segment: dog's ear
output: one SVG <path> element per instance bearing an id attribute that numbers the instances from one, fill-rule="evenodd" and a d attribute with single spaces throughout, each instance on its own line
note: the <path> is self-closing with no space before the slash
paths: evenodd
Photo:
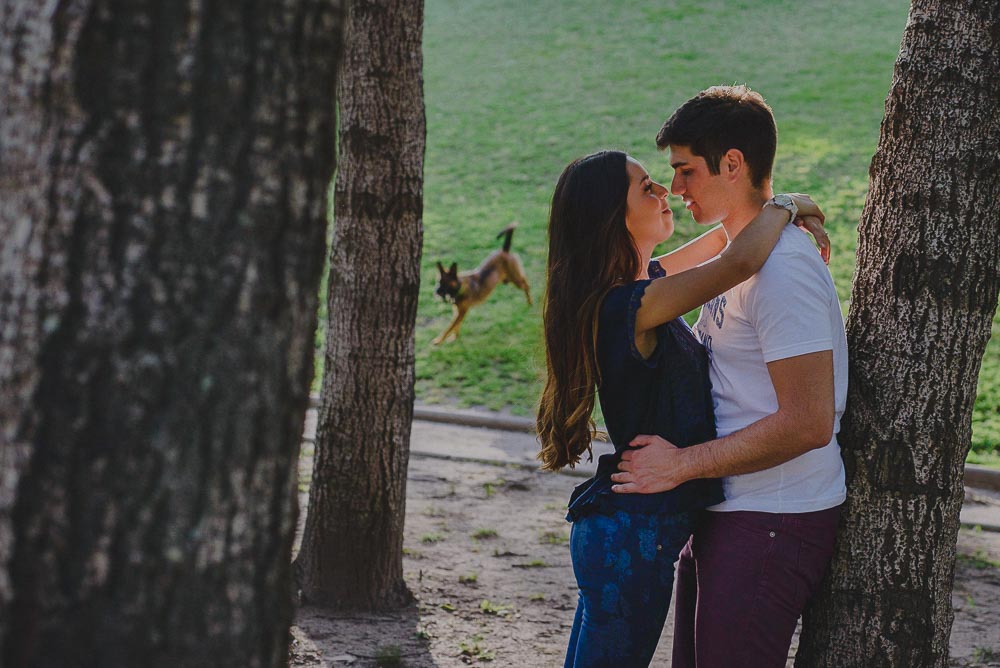
<path id="1" fill-rule="evenodd" d="M 439 260 L 437 263 L 437 267 L 439 271 L 442 276 L 447 274 L 447 273 L 442 264 Z"/>
<path id="2" fill-rule="evenodd" d="M 457 263 L 452 263 L 452 264 L 448 271 L 448 274 L 455 276 L 457 276 Z"/>

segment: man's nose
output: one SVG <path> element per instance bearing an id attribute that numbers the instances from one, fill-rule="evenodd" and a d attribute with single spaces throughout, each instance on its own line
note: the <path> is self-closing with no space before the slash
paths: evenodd
<path id="1" fill-rule="evenodd" d="M 670 188 L 670 192 L 675 195 L 679 195 L 683 193 L 684 189 L 679 176 L 675 175 L 671 181 Z"/>

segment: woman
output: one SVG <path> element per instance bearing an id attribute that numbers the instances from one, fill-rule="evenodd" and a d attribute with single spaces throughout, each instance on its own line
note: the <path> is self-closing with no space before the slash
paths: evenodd
<path id="1" fill-rule="evenodd" d="M 718 480 L 694 480 L 668 492 L 644 495 L 613 495 L 610 478 L 626 445 L 638 434 L 657 434 L 682 447 L 715 438 L 707 355 L 680 316 L 750 277 L 765 261 L 791 215 L 771 201 L 719 258 L 705 266 L 696 266 L 720 253 L 727 243 L 722 229 L 710 232 L 671 254 L 651 261 L 654 247 L 671 236 L 674 226 L 664 187 L 650 179 L 640 163 L 618 151 L 604 151 L 574 161 L 562 173 L 553 196 L 549 224 L 548 281 L 544 317 L 548 377 L 541 399 L 537 421 L 543 469 L 554 470 L 575 465 L 596 435 L 592 418 L 595 386 L 615 453 L 600 457 L 597 475 L 573 491 L 567 519 L 573 521 L 570 548 L 580 594 L 565 666 L 647 666 L 652 657 L 667 613 L 673 582 L 673 565 L 693 529 L 697 511 L 724 500 Z M 802 216 L 823 215 L 808 197 L 796 195 L 794 199 Z"/>

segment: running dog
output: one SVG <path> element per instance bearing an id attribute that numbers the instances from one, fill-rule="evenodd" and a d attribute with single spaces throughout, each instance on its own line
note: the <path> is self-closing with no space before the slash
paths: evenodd
<path id="1" fill-rule="evenodd" d="M 505 237 L 502 249 L 494 251 L 473 271 L 457 273 L 457 263 L 452 263 L 447 272 L 441 262 L 436 263 L 441 277 L 435 293 L 446 301 L 450 301 L 454 306 L 454 318 L 446 330 L 433 340 L 433 345 L 438 345 L 451 337 L 452 341 L 458 338 L 460 325 L 470 308 L 485 301 L 498 283 L 512 283 L 525 293 L 529 307 L 532 303 L 529 285 L 521 262 L 517 255 L 510 252 L 512 234 L 518 223 L 512 223 L 498 234 L 496 238 Z"/>

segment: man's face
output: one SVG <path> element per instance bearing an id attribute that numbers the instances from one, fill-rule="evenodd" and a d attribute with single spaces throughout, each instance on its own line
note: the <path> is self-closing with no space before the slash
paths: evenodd
<path id="1" fill-rule="evenodd" d="M 670 193 L 682 196 L 685 206 L 698 224 L 709 225 L 718 223 L 728 215 L 730 203 L 733 197 L 732 184 L 723 173 L 712 175 L 704 158 L 693 154 L 688 146 L 669 145 L 669 161 L 675 172 L 670 184 Z"/>

